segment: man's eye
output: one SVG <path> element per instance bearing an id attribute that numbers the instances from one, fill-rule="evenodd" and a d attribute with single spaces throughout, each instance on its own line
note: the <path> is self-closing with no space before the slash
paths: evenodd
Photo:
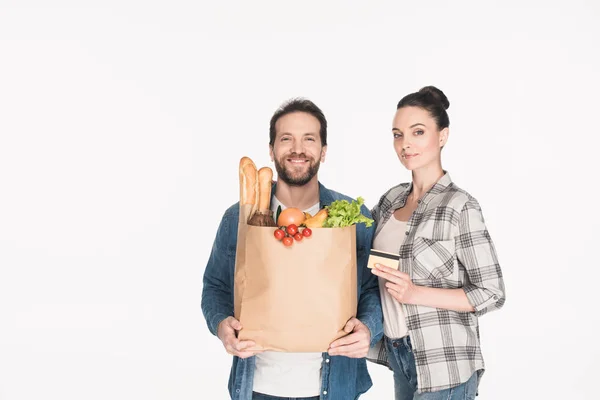
<path id="1" fill-rule="evenodd" d="M 281 138 L 282 143 L 284 141 L 288 141 L 291 139 L 288 137 L 285 137 Z"/>
<path id="2" fill-rule="evenodd" d="M 314 142 L 315 140 L 315 138 L 311 137 L 307 137 L 307 140 L 312 141 Z"/>

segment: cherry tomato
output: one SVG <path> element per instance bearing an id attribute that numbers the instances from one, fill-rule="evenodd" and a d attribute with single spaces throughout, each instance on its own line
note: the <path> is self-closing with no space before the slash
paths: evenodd
<path id="1" fill-rule="evenodd" d="M 293 236 L 296 241 L 300 241 L 302 240 L 304 236 L 299 232 L 298 232 Z"/>
<path id="2" fill-rule="evenodd" d="M 293 240 L 292 237 L 291 237 L 287 236 L 289 237 L 284 237 L 282 240 L 283 244 L 288 247 L 292 245 L 293 244 Z"/>
<path id="3" fill-rule="evenodd" d="M 274 232 L 274 236 L 277 240 L 281 241 L 285 236 L 285 232 L 281 229 L 276 229 Z"/>
<path id="4" fill-rule="evenodd" d="M 298 229 L 297 225 L 293 224 L 291 224 L 287 226 L 287 232 L 290 236 L 294 236 L 298 231 Z"/>
<path id="5" fill-rule="evenodd" d="M 302 229 L 302 236 L 306 237 L 310 237 L 311 234 L 312 236 L 312 230 L 311 232 L 310 228 L 306 228 Z"/>

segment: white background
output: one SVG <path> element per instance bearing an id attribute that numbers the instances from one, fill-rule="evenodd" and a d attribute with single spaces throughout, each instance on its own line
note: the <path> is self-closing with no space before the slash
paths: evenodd
<path id="1" fill-rule="evenodd" d="M 442 162 L 457 184 L 475 196 L 481 204 L 505 274 L 508 301 L 503 309 L 480 319 L 486 370 L 480 389 L 480 399 L 589 399 L 596 395 L 599 366 L 597 291 L 600 274 L 597 197 L 590 195 L 597 185 L 600 11 L 597 1 L 533 2 L 340 2 L 74 1 L 0 1 L 0 400 L 225 399 L 230 358 L 207 329 L 200 307 L 203 273 L 221 215 L 238 197 L 237 165 L 241 156 L 251 156 L 259 166 L 268 165 L 268 121 L 278 105 L 290 97 L 305 96 L 319 104 L 329 121 L 329 153 L 319 177 L 325 185 L 354 197 L 362 195 L 371 208 L 387 188 L 410 178 L 393 151 L 390 130 L 396 103 L 404 95 L 426 85 L 438 85 L 450 98 L 451 135 Z M 375 386 L 361 399 L 393 399 L 392 372 L 369 364 Z"/>

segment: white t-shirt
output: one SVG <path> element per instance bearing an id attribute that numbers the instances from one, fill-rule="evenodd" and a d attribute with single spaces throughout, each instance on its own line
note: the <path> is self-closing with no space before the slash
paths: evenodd
<path id="1" fill-rule="evenodd" d="M 395 339 L 404 337 L 408 334 L 408 330 L 402 305 L 391 296 L 385 287 L 386 280 L 379 277 L 379 287 L 382 306 L 384 325 L 384 335 L 389 338 Z M 398 254 L 405 237 L 406 226 L 407 222 L 398 220 L 392 215 L 384 225 L 374 239 L 373 246 L 374 249 L 389 253 Z"/>
<path id="2" fill-rule="evenodd" d="M 266 351 L 256 355 L 256 360 L 253 385 L 253 391 L 277 397 L 305 397 L 320 396 L 322 353 L 318 352 L 304 353 L 297 353 Z M 275 217 L 279 204 L 283 209 L 287 208 L 273 196 L 272 209 Z M 314 215 L 320 210 L 320 204 L 318 203 L 304 211 Z"/>

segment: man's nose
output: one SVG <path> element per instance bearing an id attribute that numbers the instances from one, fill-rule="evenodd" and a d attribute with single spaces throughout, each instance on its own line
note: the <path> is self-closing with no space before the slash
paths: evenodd
<path id="1" fill-rule="evenodd" d="M 300 154 L 303 152 L 303 144 L 301 140 L 294 140 L 292 148 L 293 152 Z"/>

